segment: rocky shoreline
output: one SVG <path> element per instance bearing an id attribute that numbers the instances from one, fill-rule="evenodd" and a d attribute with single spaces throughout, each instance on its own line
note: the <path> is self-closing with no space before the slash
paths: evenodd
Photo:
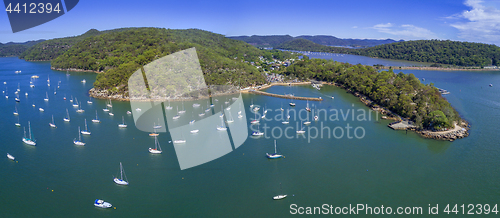
<path id="1" fill-rule="evenodd" d="M 437 131 L 425 130 L 414 128 L 407 128 L 406 130 L 414 131 L 418 134 L 425 138 L 440 140 L 455 141 L 453 140 L 464 138 L 469 136 L 470 125 L 466 121 L 462 121 L 461 125 L 455 124 L 454 130 L 441 131 Z M 381 119 L 388 119 L 397 121 L 401 121 L 401 117 L 387 109 L 374 104 L 374 102 L 366 96 L 359 93 L 351 90 L 340 84 L 332 83 L 328 83 L 324 82 L 323 84 L 327 84 L 336 86 L 342 88 L 348 92 L 359 98 L 361 102 L 362 102 L 371 109 L 378 112 L 383 115 Z"/>

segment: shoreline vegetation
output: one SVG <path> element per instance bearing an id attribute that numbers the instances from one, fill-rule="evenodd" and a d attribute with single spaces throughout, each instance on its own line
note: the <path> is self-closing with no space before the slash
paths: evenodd
<path id="1" fill-rule="evenodd" d="M 433 67 L 427 66 L 423 67 L 413 66 L 415 67 L 409 66 L 373 66 L 378 69 L 391 70 L 389 69 L 398 70 L 419 70 L 440 71 L 500 71 L 500 68 L 491 68 L 461 67 Z"/>

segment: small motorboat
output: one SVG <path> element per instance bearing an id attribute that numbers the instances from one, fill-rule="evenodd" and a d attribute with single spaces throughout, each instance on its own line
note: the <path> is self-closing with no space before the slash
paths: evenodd
<path id="1" fill-rule="evenodd" d="M 99 199 L 96 199 L 94 203 L 94 204 L 96 207 L 105 208 L 109 208 L 113 206 L 109 203 Z"/>
<path id="2" fill-rule="evenodd" d="M 11 155 L 8 153 L 7 152 L 7 157 L 11 160 L 15 160 L 15 157 Z"/>

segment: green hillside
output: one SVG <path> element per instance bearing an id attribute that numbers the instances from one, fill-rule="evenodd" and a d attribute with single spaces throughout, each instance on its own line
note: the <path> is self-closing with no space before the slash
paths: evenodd
<path id="1" fill-rule="evenodd" d="M 280 44 L 277 48 L 291 50 L 340 53 L 351 54 L 382 58 L 411 61 L 437 63 L 461 66 L 473 66 L 478 67 L 492 65 L 500 66 L 500 48 L 494 45 L 490 45 L 481 43 L 473 43 L 444 40 L 427 40 L 407 41 L 381 45 L 368 48 L 358 49 L 341 48 L 335 47 L 324 46 L 305 39 L 297 39 Z"/>
<path id="2" fill-rule="evenodd" d="M 108 90 L 110 94 L 127 94 L 127 89 L 126 85 L 131 74 L 141 67 L 160 57 L 185 49 L 195 47 L 197 51 L 200 62 L 207 84 L 231 84 L 244 86 L 256 83 L 263 84 L 265 79 L 255 66 L 251 65 L 247 62 L 258 61 L 260 56 L 264 56 L 265 52 L 241 41 L 229 39 L 221 35 L 196 29 L 180 30 L 153 28 L 135 28 L 122 31 L 115 31 L 87 37 L 78 42 L 61 55 L 52 61 L 52 67 L 58 69 L 67 69 L 71 68 L 101 72 L 97 77 L 94 87 L 99 90 Z"/>

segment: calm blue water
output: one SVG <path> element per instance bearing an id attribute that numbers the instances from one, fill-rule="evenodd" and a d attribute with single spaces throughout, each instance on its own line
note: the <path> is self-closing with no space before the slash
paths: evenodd
<path id="1" fill-rule="evenodd" d="M 164 152 L 160 155 L 150 155 L 147 149 L 154 145 L 154 139 L 134 127 L 133 117 L 125 113 L 131 108 L 127 102 L 113 102 L 113 117 L 104 113 L 105 101 L 94 99 L 92 105 L 87 105 L 88 93 L 96 74 L 51 71 L 49 63 L 34 63 L 12 58 L 0 58 L 0 84 L 2 92 L 6 87 L 9 100 L 0 95 L 0 112 L 3 118 L 0 127 L 0 174 L 1 200 L 0 213 L 2 217 L 67 217 L 71 216 L 84 217 L 108 216 L 113 217 L 163 216 L 230 217 L 285 216 L 290 215 L 290 204 L 305 206 L 368 204 L 372 206 L 421 206 L 426 214 L 428 204 L 439 204 L 441 211 L 446 204 L 498 203 L 500 189 L 498 184 L 500 159 L 499 137 L 500 107 L 500 76 L 495 72 L 464 72 L 404 71 L 450 91 L 447 99 L 472 126 L 471 135 L 467 138 L 452 142 L 423 139 L 412 132 L 394 131 L 386 127 L 389 121 L 377 120 L 375 113 L 371 112 L 372 119 L 358 120 L 358 115 L 364 111 L 369 114 L 369 110 L 355 97 L 338 88 L 326 86 L 319 91 L 309 86 L 276 86 L 266 90 L 273 93 L 293 93 L 298 96 L 324 97 L 323 102 L 309 102 L 310 107 L 329 111 L 327 115 L 320 113 L 320 120 L 306 127 L 306 138 L 293 133 L 301 125 L 294 118 L 287 127 L 274 118 L 280 112 L 271 110 L 267 116 L 271 120 L 261 121 L 260 130 L 269 127 L 266 137 L 255 138 L 249 137 L 244 144 L 225 156 L 205 164 L 181 171 L 168 133 L 160 134 L 159 140 Z M 244 99 L 248 120 L 254 118 L 248 106 L 253 103 L 272 110 L 288 109 L 289 100 L 245 94 Z M 92 136 L 82 136 L 87 145 L 83 147 L 75 146 L 72 142 L 86 117 Z M 122 161 L 130 185 L 126 187 L 117 186 L 112 180 L 119 168 Z M 29 120 L 37 143 L 36 147 L 23 144 L 21 138 Z M 264 153 L 273 152 L 273 139 L 277 139 L 279 149 L 286 157 L 278 160 L 267 160 Z M 116 209 L 97 209 L 92 204 L 97 197 L 113 203 Z M 334 111 L 355 111 L 356 117 L 348 115 L 346 120 L 331 120 Z M 78 114 L 69 101 L 70 96 L 77 97 L 86 113 Z M 321 129 L 337 129 L 337 137 L 344 130 L 344 136 L 336 138 L 325 131 L 314 138 L 315 128 Z M 365 133 L 360 139 L 347 136 L 347 125 Z M 285 200 L 273 201 L 272 197 L 280 193 L 289 194 Z M 20 83 L 20 103 L 14 102 L 14 92 Z M 71 123 L 62 122 L 66 109 L 70 111 Z M 48 124 L 53 114 L 58 128 L 53 130 Z M 35 74 L 41 77 L 33 81 L 35 88 L 29 88 L 30 77 Z M 97 110 L 101 124 L 90 123 Z M 304 108 L 308 102 L 296 101 L 296 110 Z M 123 117 L 129 126 L 125 129 L 117 128 Z M 15 156 L 18 162 L 9 161 L 5 156 L 7 152 Z M 286 130 L 292 138 L 278 135 Z M 220 107 L 225 98 L 221 97 L 215 108 Z M 22 127 L 13 126 L 18 117 Z M 20 116 L 12 115 L 16 105 Z M 47 91 L 50 101 L 42 101 Z M 52 93 L 61 80 L 57 94 Z M 182 105 L 172 101 L 174 108 Z M 51 87 L 46 86 L 49 75 Z M 22 70 L 22 74 L 13 74 L 17 70 Z M 37 111 L 42 106 L 46 112 Z"/>

